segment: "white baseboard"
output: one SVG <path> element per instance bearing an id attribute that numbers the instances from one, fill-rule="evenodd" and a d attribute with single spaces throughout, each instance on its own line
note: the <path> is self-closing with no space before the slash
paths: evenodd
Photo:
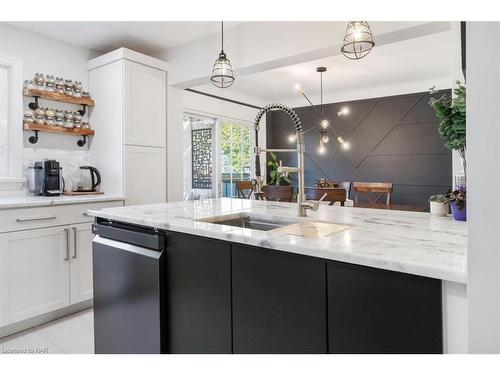
<path id="1" fill-rule="evenodd" d="M 93 305 L 93 299 L 85 301 L 75 304 L 28 319 L 22 321 L 16 322 L 6 326 L 0 327 L 0 338 L 20 332 L 48 322 L 92 307 Z"/>

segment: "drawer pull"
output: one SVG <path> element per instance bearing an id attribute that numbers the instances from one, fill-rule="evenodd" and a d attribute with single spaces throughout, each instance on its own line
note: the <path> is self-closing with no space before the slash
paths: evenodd
<path id="1" fill-rule="evenodd" d="M 78 258 L 77 257 L 78 238 L 78 231 L 76 227 L 72 227 L 72 228 L 74 235 L 74 255 L 71 257 L 74 259 Z"/>
<path id="2" fill-rule="evenodd" d="M 56 219 L 56 216 L 49 216 L 45 217 L 40 217 L 22 218 L 17 218 L 16 221 L 19 222 L 26 222 L 35 221 L 48 220 L 52 220 Z"/>
<path id="3" fill-rule="evenodd" d="M 69 228 L 65 228 L 64 230 L 66 237 L 66 257 L 64 259 L 65 261 L 69 261 L 69 253 L 70 243 L 69 236 L 70 236 L 69 232 Z"/>

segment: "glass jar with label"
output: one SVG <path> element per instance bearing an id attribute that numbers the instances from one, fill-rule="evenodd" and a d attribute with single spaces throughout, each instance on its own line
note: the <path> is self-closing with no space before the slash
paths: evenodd
<path id="1" fill-rule="evenodd" d="M 74 84 L 72 80 L 68 79 L 67 78 L 64 82 L 64 93 L 67 95 L 71 95 L 71 97 L 74 93 Z"/>
<path id="2" fill-rule="evenodd" d="M 55 81 L 55 88 L 57 93 L 63 94 L 64 92 L 64 79 L 61 77 L 57 77 Z"/>
<path id="3" fill-rule="evenodd" d="M 41 73 L 35 73 L 35 76 L 33 80 L 36 89 L 44 89 L 45 79 L 43 74 Z"/>

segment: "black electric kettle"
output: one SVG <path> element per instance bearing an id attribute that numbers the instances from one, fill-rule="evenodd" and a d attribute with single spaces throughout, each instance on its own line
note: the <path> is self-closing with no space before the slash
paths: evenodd
<path id="1" fill-rule="evenodd" d="M 83 192 L 98 192 L 101 181 L 101 177 L 99 171 L 95 167 L 89 166 L 81 166 L 79 167 L 82 171 L 79 182 L 77 184 L 76 191 Z M 85 173 L 86 170 L 90 173 Z"/>

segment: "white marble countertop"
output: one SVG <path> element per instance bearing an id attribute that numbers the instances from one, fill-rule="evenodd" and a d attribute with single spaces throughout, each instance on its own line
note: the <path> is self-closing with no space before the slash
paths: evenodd
<path id="1" fill-rule="evenodd" d="M 0 210 L 5 209 L 9 209 L 33 207 L 72 204 L 97 202 L 112 201 L 124 200 L 125 198 L 121 196 L 115 196 L 103 194 L 91 195 L 69 196 L 65 195 L 49 197 L 41 196 L 31 196 L 27 195 L 11 196 L 0 196 Z"/>
<path id="2" fill-rule="evenodd" d="M 124 222 L 240 243 L 289 252 L 429 277 L 466 284 L 467 279 L 466 264 L 466 223 L 454 221 L 451 217 L 434 217 L 427 213 L 403 211 L 330 206 L 321 206 L 317 212 L 308 212 L 308 220 L 317 220 L 352 226 L 350 229 L 344 230 L 326 237 L 313 239 L 272 232 L 268 232 L 211 223 L 197 220 L 215 216 L 230 215 L 244 212 L 255 215 L 265 215 L 277 221 L 289 221 L 296 218 L 296 204 L 223 198 L 206 200 L 135 206 L 116 207 L 89 211 L 91 215 Z"/>

